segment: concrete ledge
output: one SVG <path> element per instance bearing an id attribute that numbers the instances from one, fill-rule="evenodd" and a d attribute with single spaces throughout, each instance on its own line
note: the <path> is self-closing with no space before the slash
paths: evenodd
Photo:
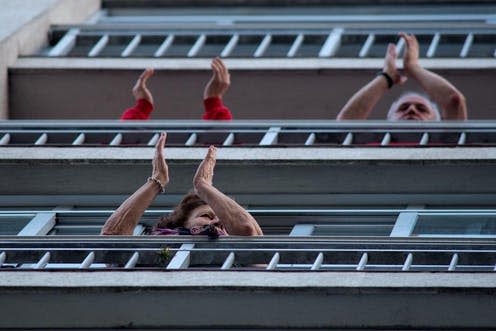
<path id="1" fill-rule="evenodd" d="M 217 161 L 224 161 L 242 161 L 246 164 L 285 161 L 296 164 L 300 161 L 323 161 L 362 163 L 370 163 L 366 161 L 407 161 L 410 165 L 416 161 L 424 163 L 441 163 L 445 161 L 460 161 L 467 164 L 477 162 L 487 161 L 491 163 L 496 159 L 496 148 L 466 148 L 460 147 L 444 148 L 440 147 L 432 148 L 331 148 L 324 147 L 320 148 L 276 148 L 239 148 L 219 147 L 217 153 Z M 62 148 L 42 147 L 38 148 L 28 147 L 24 148 L 12 147 L 0 148 L 0 163 L 26 163 L 23 161 L 34 161 L 46 163 L 76 164 L 81 162 L 85 164 L 108 162 L 112 162 L 132 164 L 138 163 L 143 164 L 151 163 L 155 151 L 154 147 L 142 148 L 99 147 L 92 148 L 76 147 Z M 166 151 L 166 159 L 171 162 L 181 163 L 189 161 L 201 161 L 206 154 L 207 148 L 182 148 L 168 147 Z"/>
<path id="2" fill-rule="evenodd" d="M 8 271 L 2 270 L 0 280 L 0 288 L 5 289 L 18 287 L 59 288 L 91 288 L 95 287 L 122 288 L 192 288 L 199 287 L 206 288 L 210 287 L 265 288 L 388 288 L 457 288 L 490 289 L 496 290 L 496 277 L 491 273 L 441 273 L 399 272 L 395 273 L 375 272 L 268 272 L 244 271 L 194 271 L 190 270 L 178 271 L 139 271 L 127 272 L 98 270 L 88 271 L 50 271 L 36 272 Z"/>
<path id="3" fill-rule="evenodd" d="M 114 69 L 141 70 L 148 67 L 152 67 L 158 70 L 210 70 L 210 59 L 163 58 L 159 59 L 151 58 L 96 58 L 65 58 L 25 57 L 17 60 L 11 69 L 25 69 L 40 70 L 47 69 L 51 70 L 64 69 Z M 382 58 L 374 59 L 340 58 L 304 59 L 292 58 L 290 59 L 227 59 L 223 60 L 230 70 L 284 70 L 321 69 L 374 69 L 381 68 L 384 62 Z M 456 59 L 421 59 L 420 62 L 423 67 L 430 69 L 455 69 L 462 70 L 485 69 L 496 69 L 496 60 L 485 58 L 472 58 Z"/>
<path id="4" fill-rule="evenodd" d="M 8 286 L 1 286 L 0 304 L 2 308 L 0 327 L 15 328 L 193 328 L 265 329 L 269 328 L 288 329 L 328 328 L 337 329 L 382 329 L 393 330 L 452 329 L 461 330 L 492 329 L 496 323 L 494 308 L 496 301 L 493 274 L 465 274 L 458 277 L 438 273 L 413 275 L 402 273 L 397 275 L 364 273 L 249 273 L 233 272 L 205 273 L 201 272 L 153 273 L 136 272 L 124 273 L 54 273 L 32 273 L 2 272 L 2 282 L 7 278 L 13 282 Z M 41 286 L 22 286 L 29 283 Z M 45 286 L 43 280 L 53 286 Z M 104 283 L 102 277 L 108 278 Z"/>

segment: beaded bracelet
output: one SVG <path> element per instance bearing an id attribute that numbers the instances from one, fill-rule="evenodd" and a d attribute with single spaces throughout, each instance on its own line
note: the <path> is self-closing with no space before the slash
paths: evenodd
<path id="1" fill-rule="evenodd" d="M 151 181 L 157 184 L 159 187 L 161 193 L 165 193 L 165 185 L 164 185 L 155 177 L 149 177 L 147 180 L 147 182 Z"/>

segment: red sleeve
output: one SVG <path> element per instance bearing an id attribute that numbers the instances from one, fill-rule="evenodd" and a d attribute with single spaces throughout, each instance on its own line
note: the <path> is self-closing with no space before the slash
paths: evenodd
<path id="1" fill-rule="evenodd" d="M 232 115 L 230 111 L 223 103 L 221 98 L 217 97 L 211 97 L 204 100 L 204 107 L 205 111 L 202 118 L 205 120 L 232 120 Z"/>
<path id="2" fill-rule="evenodd" d="M 153 110 L 153 106 L 150 102 L 145 99 L 139 99 L 133 107 L 125 110 L 122 115 L 121 114 L 120 120 L 146 120 L 150 119 L 150 114 L 151 114 Z"/>

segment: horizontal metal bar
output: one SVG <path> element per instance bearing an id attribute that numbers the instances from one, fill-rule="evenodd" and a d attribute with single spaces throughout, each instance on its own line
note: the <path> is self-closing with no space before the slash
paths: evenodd
<path id="1" fill-rule="evenodd" d="M 320 130 L 334 129 L 336 132 L 349 131 L 374 130 L 397 132 L 405 131 L 418 132 L 431 132 L 449 130 L 478 132 L 491 132 L 496 130 L 496 121 L 485 120 L 481 121 L 470 120 L 464 121 L 399 121 L 395 122 L 389 121 L 345 121 L 323 120 L 238 120 L 228 121 L 178 120 L 153 120 L 139 122 L 139 128 L 134 121 L 104 120 L 93 121 L 77 120 L 52 120 L 42 123 L 38 120 L 0 120 L 0 134 L 11 133 L 28 130 L 44 133 L 53 130 L 64 132 L 88 133 L 105 131 L 117 133 L 121 132 L 158 132 L 162 129 L 179 130 L 233 130 L 237 129 L 250 130 L 260 129 L 265 130 L 271 127 L 279 127 L 283 129 Z"/>

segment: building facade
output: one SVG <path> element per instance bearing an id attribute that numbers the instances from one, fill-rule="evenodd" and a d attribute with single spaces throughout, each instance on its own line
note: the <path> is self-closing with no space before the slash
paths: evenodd
<path id="1" fill-rule="evenodd" d="M 0 327 L 14 329 L 204 329 L 465 330 L 495 329 L 496 211 L 496 126 L 493 121 L 435 122 L 431 123 L 370 121 L 337 122 L 332 120 L 346 98 L 381 66 L 385 46 L 406 28 L 419 35 L 423 64 L 455 81 L 470 101 L 469 117 L 490 118 L 495 42 L 493 1 L 480 1 L 470 6 L 457 1 L 370 4 L 366 1 L 340 2 L 261 2 L 247 7 L 214 0 L 199 7 L 192 1 L 181 7 L 173 1 L 102 1 L 83 20 L 46 26 L 45 43 L 8 63 L 9 120 L 0 122 L 0 267 Z M 191 187 L 192 178 L 210 143 L 219 146 L 214 184 L 248 209 L 264 229 L 264 237 L 227 237 L 213 240 L 201 237 L 143 235 L 146 227 L 171 210 Z M 161 131 L 168 131 L 166 154 L 171 180 L 166 193 L 158 196 L 131 236 L 99 236 L 100 228 L 115 208 L 150 176 L 154 146 Z M 231 70 L 233 85 L 226 98 L 237 120 L 230 122 L 198 121 L 202 86 L 208 79 L 210 57 L 222 55 Z M 158 106 L 152 121 L 113 121 L 132 99 L 127 95 L 139 71 L 150 66 L 157 68 L 152 87 Z M 54 1 L 48 11 L 53 18 L 69 5 Z"/>

